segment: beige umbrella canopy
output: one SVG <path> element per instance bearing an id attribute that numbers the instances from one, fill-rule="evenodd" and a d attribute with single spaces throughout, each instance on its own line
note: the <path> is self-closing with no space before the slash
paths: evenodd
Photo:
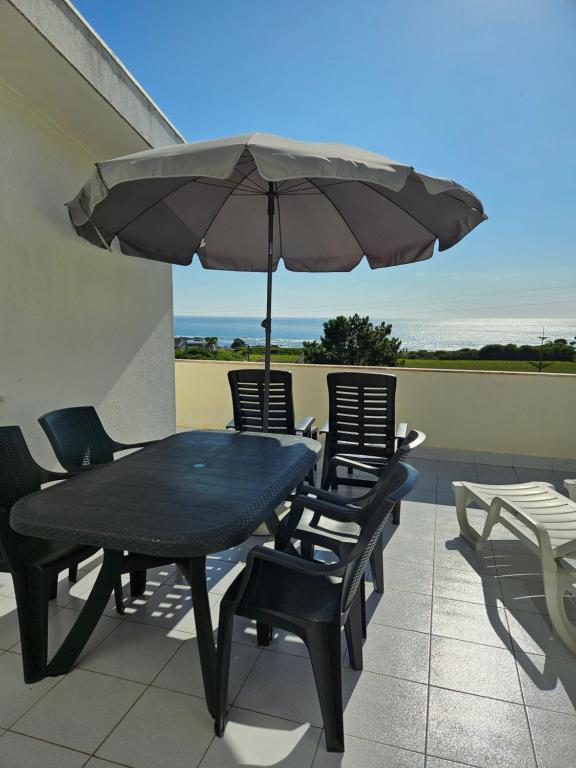
<path id="1" fill-rule="evenodd" d="M 266 368 L 269 372 L 271 276 L 281 258 L 288 270 L 310 272 L 350 271 L 365 257 L 372 268 L 394 266 L 431 258 L 436 240 L 441 251 L 454 245 L 486 218 L 479 198 L 455 182 L 418 173 L 412 167 L 368 151 L 347 145 L 296 141 L 265 133 L 253 133 L 234 137 L 160 148 L 98 163 L 93 174 L 68 207 L 72 223 L 80 236 L 101 247 L 110 247 L 116 237 L 122 253 L 180 265 L 190 264 L 195 252 L 206 269 L 268 272 L 267 317 L 263 324 L 266 332 Z M 264 407 L 264 428 L 267 424 L 267 396 Z"/>

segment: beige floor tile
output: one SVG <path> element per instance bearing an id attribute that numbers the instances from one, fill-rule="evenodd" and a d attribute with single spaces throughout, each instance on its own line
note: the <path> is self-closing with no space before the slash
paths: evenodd
<path id="1" fill-rule="evenodd" d="M 430 691 L 430 700 L 427 751 L 432 755 L 484 768 L 535 768 L 535 764 L 528 726 L 523 706 L 510 703 L 432 687 Z"/>
<path id="2" fill-rule="evenodd" d="M 6 732 L 0 739 L 0 765 L 5 768 L 80 768 L 85 765 L 88 755 L 81 752 L 75 751 L 16 733 Z"/>
<path id="3" fill-rule="evenodd" d="M 144 690 L 143 686 L 135 683 L 90 672 L 86 670 L 77 669 L 70 673 L 18 721 L 12 727 L 15 731 L 78 750 L 92 752 L 113 729 Z"/>
<path id="4" fill-rule="evenodd" d="M 312 764 L 321 734 L 320 729 L 303 724 L 298 724 L 250 711 L 232 708 L 224 737 L 214 739 L 201 763 L 200 768 L 234 768 L 238 766 L 286 768 L 309 768 Z"/>
<path id="5" fill-rule="evenodd" d="M 97 751 L 97 756 L 138 768 L 196 768 L 214 737 L 213 721 L 202 699 L 156 688 L 148 688 L 144 694 Z"/>

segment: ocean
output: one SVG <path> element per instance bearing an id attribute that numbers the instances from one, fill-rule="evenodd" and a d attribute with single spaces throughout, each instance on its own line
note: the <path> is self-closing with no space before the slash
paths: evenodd
<path id="1" fill-rule="evenodd" d="M 422 349 L 458 349 L 464 347 L 479 348 L 488 343 L 538 344 L 543 330 L 546 337 L 573 339 L 576 335 L 576 319 L 550 318 L 487 318 L 442 320 L 390 319 L 385 320 L 393 325 L 393 335 L 399 337 L 407 350 Z M 238 336 L 251 345 L 263 344 L 264 334 L 258 317 L 174 316 L 174 336 L 217 336 L 221 346 L 227 346 Z M 272 323 L 272 343 L 287 347 L 300 347 L 303 341 L 318 340 L 322 334 L 325 318 L 274 317 Z"/>

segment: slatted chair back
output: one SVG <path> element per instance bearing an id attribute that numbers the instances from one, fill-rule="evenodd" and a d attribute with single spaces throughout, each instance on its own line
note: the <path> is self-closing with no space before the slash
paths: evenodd
<path id="1" fill-rule="evenodd" d="M 263 423 L 264 393 L 264 369 L 242 369 L 229 371 L 228 376 L 233 404 L 234 428 L 239 431 L 262 431 Z M 270 375 L 268 433 L 295 434 L 294 410 L 292 392 L 292 377 L 289 371 L 271 370 Z"/>
<path id="2" fill-rule="evenodd" d="M 371 555 L 381 536 L 388 517 L 393 511 L 396 504 L 404 498 L 414 487 L 420 475 L 415 468 L 403 462 L 398 462 L 391 473 L 386 473 L 386 477 L 379 481 L 375 487 L 375 491 L 368 503 L 360 513 L 356 521 L 360 527 L 360 531 L 357 542 L 347 557 L 347 565 L 344 572 L 342 588 L 342 613 L 347 613 L 353 601 Z"/>
<path id="3" fill-rule="evenodd" d="M 113 461 L 114 455 L 114 442 L 106 432 L 94 407 L 90 406 L 82 406 L 61 409 L 49 412 L 38 419 L 47 436 L 59 461 L 66 470 L 73 472 L 82 468 Z"/>
<path id="4" fill-rule="evenodd" d="M 326 439 L 330 442 L 329 455 L 340 454 L 371 456 L 389 458 L 393 455 L 395 446 L 395 403 L 396 377 L 387 374 L 371 373 L 342 372 L 328 374 L 327 379 L 329 394 L 329 431 Z"/>

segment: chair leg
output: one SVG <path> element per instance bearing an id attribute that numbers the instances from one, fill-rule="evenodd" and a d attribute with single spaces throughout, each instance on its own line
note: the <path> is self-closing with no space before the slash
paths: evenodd
<path id="1" fill-rule="evenodd" d="M 13 574 L 15 592 L 20 632 L 24 680 L 28 684 L 40 681 L 46 676 L 48 640 L 48 599 L 49 587 L 45 574 L 41 569 L 31 568 Z"/>
<path id="2" fill-rule="evenodd" d="M 399 525 L 400 523 L 401 507 L 401 502 L 398 502 L 395 506 L 392 513 L 392 521 L 394 525 Z"/>
<path id="3" fill-rule="evenodd" d="M 49 595 L 49 600 L 52 601 L 56 599 L 57 598 L 58 584 L 58 576 L 56 576 L 53 580 L 50 586 Z"/>
<path id="4" fill-rule="evenodd" d="M 229 680 L 234 614 L 221 610 L 220 614 L 218 632 L 217 651 L 216 686 L 215 705 L 216 709 L 214 727 L 216 735 L 222 737 L 226 728 Z"/>
<path id="5" fill-rule="evenodd" d="M 383 548 L 384 550 L 382 535 L 379 539 L 370 556 L 370 566 L 372 574 L 374 589 L 377 593 L 384 593 L 384 578 L 383 555 Z"/>
<path id="6" fill-rule="evenodd" d="M 120 615 L 124 615 L 123 593 L 122 582 L 120 577 L 119 577 L 114 587 L 115 608 L 117 613 Z"/>
<path id="7" fill-rule="evenodd" d="M 68 578 L 69 582 L 74 583 L 78 582 L 77 581 L 78 568 L 77 563 L 76 565 L 70 566 L 68 570 Z"/>
<path id="8" fill-rule="evenodd" d="M 362 636 L 365 640 L 367 636 L 367 626 L 366 603 L 366 597 L 365 576 L 363 576 L 361 580 L 360 587 L 361 609 L 361 616 Z"/>
<path id="9" fill-rule="evenodd" d="M 257 640 L 258 646 L 268 646 L 272 638 L 272 627 L 266 624 L 257 621 Z"/>
<path id="10" fill-rule="evenodd" d="M 130 572 L 130 593 L 132 597 L 141 596 L 144 592 L 146 587 L 147 573 L 145 569 L 141 571 L 136 571 Z"/>
<path id="11" fill-rule="evenodd" d="M 345 623 L 345 632 L 350 663 L 354 670 L 363 670 L 362 631 L 362 604 L 361 593 L 357 592 Z"/>
<path id="12" fill-rule="evenodd" d="M 328 752 L 344 752 L 344 746 L 341 655 L 340 639 L 341 629 L 339 624 L 320 624 L 308 628 L 305 639 L 310 655 L 325 730 L 326 744 Z"/>

